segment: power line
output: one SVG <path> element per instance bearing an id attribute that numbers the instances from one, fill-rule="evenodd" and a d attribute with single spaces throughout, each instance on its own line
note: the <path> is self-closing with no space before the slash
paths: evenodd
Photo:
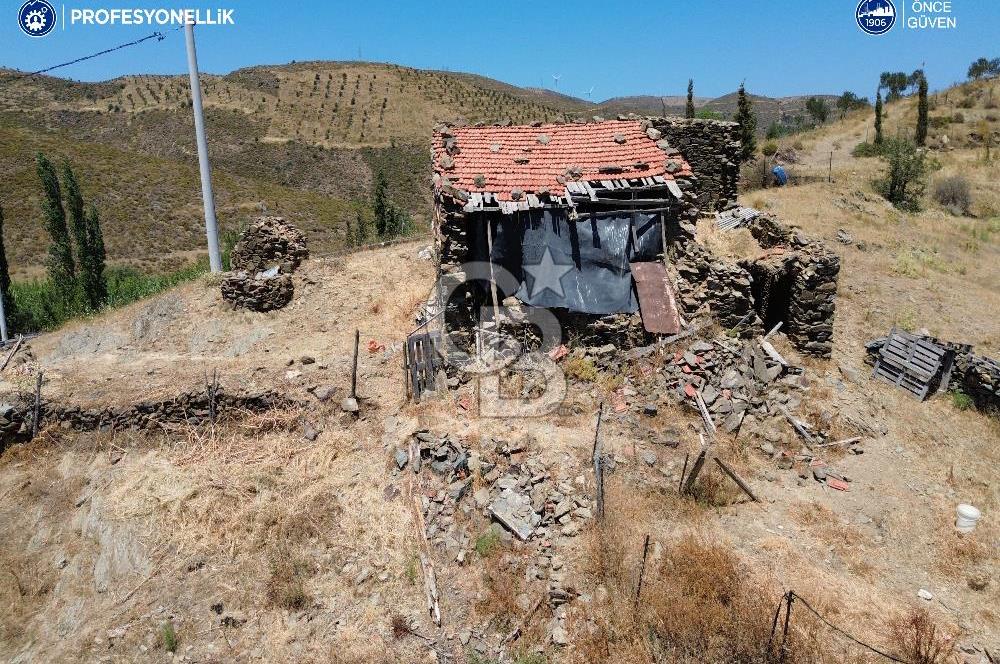
<path id="1" fill-rule="evenodd" d="M 159 41 L 165 40 L 165 35 L 160 32 L 153 32 L 145 37 L 91 54 L 73 60 L 48 67 L 29 73 L 19 73 L 7 79 L 0 81 L 0 83 L 9 82 L 46 73 L 57 69 L 95 58 L 142 43 L 155 38 Z M 179 27 L 168 32 L 173 32 L 181 28 Z"/>

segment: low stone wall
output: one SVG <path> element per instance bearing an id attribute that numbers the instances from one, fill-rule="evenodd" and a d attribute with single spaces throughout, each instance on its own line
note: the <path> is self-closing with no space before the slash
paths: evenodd
<path id="1" fill-rule="evenodd" d="M 66 429 L 85 431 L 154 430 L 170 425 L 201 425 L 209 423 L 213 406 L 207 391 L 183 393 L 174 398 L 160 401 L 145 401 L 129 406 L 108 407 L 101 409 L 90 409 L 69 405 L 64 405 L 42 400 L 39 411 L 39 428 L 54 424 Z M 215 393 L 214 408 L 218 422 L 241 412 L 261 412 L 296 405 L 295 401 L 277 392 L 271 391 L 242 394 L 227 394 L 221 386 Z M 31 393 L 8 395 L 0 406 L 0 451 L 11 443 L 29 439 L 31 434 L 34 398 Z"/>
<path id="2" fill-rule="evenodd" d="M 684 253 L 679 256 L 675 264 L 678 276 L 679 303 L 686 317 L 690 320 L 702 306 L 707 305 L 711 313 L 723 328 L 732 329 L 738 327 L 744 335 L 761 334 L 762 323 L 755 309 L 752 288 L 753 279 L 748 271 L 739 265 L 715 258 L 704 246 L 691 242 L 684 246 Z"/>
<path id="3" fill-rule="evenodd" d="M 655 129 L 659 130 L 670 146 L 677 149 L 691 166 L 694 173 L 694 191 L 700 211 L 704 213 L 722 210 L 736 205 L 739 174 L 739 159 L 740 143 L 738 133 L 739 126 L 736 122 L 668 117 L 654 117 L 647 119 Z"/>
<path id="4" fill-rule="evenodd" d="M 953 385 L 971 398 L 977 409 L 1000 418 L 1000 363 L 992 359 L 969 352 L 956 357 L 955 365 L 949 385 Z"/>
<path id="5" fill-rule="evenodd" d="M 282 308 L 290 302 L 294 294 L 294 288 L 291 277 L 287 274 L 249 273 L 245 271 L 238 271 L 225 276 L 221 284 L 221 291 L 224 299 L 237 307 L 259 312 L 266 312 Z"/>

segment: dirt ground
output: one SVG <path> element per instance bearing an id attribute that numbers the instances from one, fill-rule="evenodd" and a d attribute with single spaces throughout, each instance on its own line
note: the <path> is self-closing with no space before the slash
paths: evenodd
<path id="1" fill-rule="evenodd" d="M 593 497 L 591 459 L 596 405 L 607 397 L 602 382 L 572 381 L 566 412 L 532 419 L 478 418 L 472 383 L 421 405 L 406 402 L 400 347 L 432 285 L 433 267 L 413 243 L 303 265 L 292 305 L 271 315 L 232 311 L 222 303 L 211 277 L 31 341 L 38 366 L 5 374 L 2 392 L 34 385 L 33 368 L 44 369 L 46 398 L 85 406 L 127 403 L 199 389 L 214 368 L 226 388 L 279 388 L 305 403 L 302 409 L 249 417 L 217 430 L 77 434 L 56 428 L 0 456 L 0 658 L 9 661 L 161 661 L 488 662 L 511 627 L 527 614 L 546 581 L 509 571 L 554 549 L 567 582 L 577 586 L 565 645 L 552 644 L 553 611 L 530 620 L 506 662 L 579 661 L 605 587 L 589 585 L 588 524 L 580 534 L 529 545 L 501 539 L 499 555 L 483 544 L 489 521 L 475 509 L 455 518 L 471 538 L 462 558 L 432 553 L 441 598 L 442 626 L 434 626 L 427 613 L 412 500 L 430 489 L 397 470 L 391 455 L 417 428 L 450 433 L 475 451 L 491 441 L 524 440 L 550 473 Z M 801 358 L 778 336 L 778 349 L 806 371 L 805 412 L 862 436 L 863 455 L 830 449 L 824 460 L 851 480 L 845 493 L 781 468 L 759 448 L 798 446 L 790 427 L 766 441 L 748 434 L 721 439 L 718 453 L 740 469 L 762 501 L 754 504 L 736 492 L 723 501 L 696 502 L 675 496 L 685 455 L 697 450 L 697 413 L 664 403 L 655 419 L 641 414 L 643 376 L 628 370 L 630 412 L 607 415 L 601 440 L 615 461 L 608 510 L 628 512 L 627 524 L 613 535 L 630 564 L 637 564 L 647 533 L 659 549 L 688 534 L 723 546 L 762 579 L 761 593 L 776 604 L 783 591 L 793 589 L 833 623 L 869 643 L 888 648 L 886 622 L 915 608 L 925 608 L 957 647 L 951 661 L 984 662 L 986 649 L 1000 654 L 1000 485 L 1000 423 L 977 412 L 958 410 L 945 394 L 920 403 L 869 377 L 862 344 L 896 325 L 975 345 L 980 352 L 1000 356 L 1000 278 L 997 237 L 968 230 L 988 220 L 956 217 L 939 208 L 904 215 L 884 205 L 866 185 L 878 162 L 853 159 L 828 183 L 753 192 L 743 199 L 828 241 L 842 257 L 832 360 Z M 809 618 L 796 614 L 827 650 L 805 661 L 880 661 Z M 996 165 L 971 166 L 966 153 L 942 153 L 944 168 L 967 169 L 981 198 L 995 195 Z M 342 412 L 338 404 L 348 392 L 354 329 L 361 329 L 360 418 Z M 975 534 L 961 536 L 954 531 L 955 507 L 966 501 L 984 513 Z M 641 428 L 676 431 L 676 450 L 637 434 Z M 333 385 L 335 398 L 321 405 L 308 390 Z M 303 418 L 323 429 L 313 442 L 302 437 Z M 835 240 L 838 228 L 853 236 L 849 245 Z"/>

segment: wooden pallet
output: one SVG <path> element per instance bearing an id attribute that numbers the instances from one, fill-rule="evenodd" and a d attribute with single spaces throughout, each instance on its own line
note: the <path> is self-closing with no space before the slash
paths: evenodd
<path id="1" fill-rule="evenodd" d="M 410 396 L 415 402 L 419 402 L 422 394 L 427 391 L 436 389 L 436 371 L 443 365 L 438 356 L 438 348 L 441 342 L 441 333 L 422 330 L 407 337 L 404 353 L 404 361 L 407 379 L 407 390 Z"/>
<path id="2" fill-rule="evenodd" d="M 880 350 L 875 365 L 873 376 L 904 389 L 921 401 L 926 398 L 935 380 L 939 378 L 945 366 L 950 370 L 950 365 L 947 350 L 927 340 L 900 330 L 893 328 Z"/>

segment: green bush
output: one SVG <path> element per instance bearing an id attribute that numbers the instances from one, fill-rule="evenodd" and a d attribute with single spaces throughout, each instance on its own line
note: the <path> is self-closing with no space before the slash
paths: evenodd
<path id="1" fill-rule="evenodd" d="M 778 144 L 774 141 L 767 141 L 761 146 L 761 150 L 762 154 L 769 157 L 774 155 L 778 149 Z"/>
<path id="2" fill-rule="evenodd" d="M 882 146 L 874 143 L 866 142 L 858 143 L 852 151 L 852 157 L 877 157 L 882 155 Z"/>
<path id="3" fill-rule="evenodd" d="M 95 313 L 80 300 L 67 301 L 57 296 L 57 290 L 49 280 L 36 280 L 11 283 L 11 294 L 16 306 L 17 317 L 12 326 L 16 331 L 24 333 L 54 330 L 72 319 Z M 208 271 L 207 261 L 202 261 L 171 273 L 160 275 L 145 275 L 131 268 L 121 267 L 108 268 L 105 273 L 108 293 L 106 308 L 118 308 L 194 279 Z"/>
<path id="4" fill-rule="evenodd" d="M 919 210 L 921 197 L 924 191 L 926 175 L 929 168 L 925 152 L 919 149 L 910 141 L 903 139 L 887 139 L 882 146 L 882 157 L 887 161 L 887 168 L 884 176 L 875 180 L 873 184 L 877 192 L 899 209 L 914 212 Z"/>
<path id="5" fill-rule="evenodd" d="M 935 201 L 944 206 L 963 214 L 967 213 L 971 208 L 973 200 L 969 180 L 964 176 L 958 174 L 939 178 L 934 183 L 932 195 Z"/>
<path id="6" fill-rule="evenodd" d="M 962 411 L 971 409 L 974 405 L 972 399 L 966 393 L 959 391 L 952 391 L 950 394 L 952 403 L 955 408 Z"/>

